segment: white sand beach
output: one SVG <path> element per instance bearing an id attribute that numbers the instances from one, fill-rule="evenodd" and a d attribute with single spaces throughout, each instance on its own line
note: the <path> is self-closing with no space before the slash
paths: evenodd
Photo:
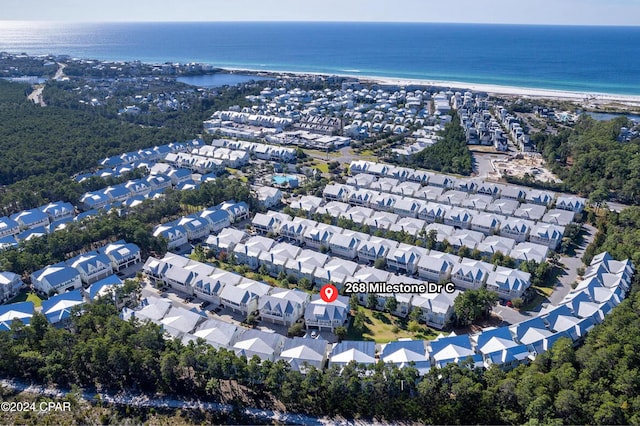
<path id="1" fill-rule="evenodd" d="M 454 90 L 468 90 L 478 92 L 485 92 L 492 95 L 499 95 L 516 96 L 525 98 L 552 99 L 571 101 L 593 106 L 615 104 L 623 106 L 636 107 L 640 108 L 640 96 L 605 93 L 567 91 L 563 90 L 543 89 L 462 82 L 399 78 L 346 74 L 334 74 L 315 72 L 283 71 L 265 69 L 261 70 L 241 68 L 232 68 L 224 67 L 225 70 L 234 72 L 267 73 L 271 75 L 324 76 L 334 76 L 358 79 L 363 82 L 368 82 L 387 85 L 407 86 L 416 85 L 442 87 Z"/>

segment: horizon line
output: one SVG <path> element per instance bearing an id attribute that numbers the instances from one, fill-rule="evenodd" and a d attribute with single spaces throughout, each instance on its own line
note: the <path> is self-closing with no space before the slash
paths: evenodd
<path id="1" fill-rule="evenodd" d="M 20 19 L 0 19 L 0 22 L 13 23 L 69 24 L 186 24 L 224 23 L 237 24 L 255 24 L 259 23 L 270 24 L 289 24 L 294 23 L 317 24 L 400 24 L 473 25 L 500 26 L 530 26 L 553 27 L 600 27 L 623 28 L 640 28 L 640 24 L 635 25 L 629 24 L 591 23 L 549 23 L 475 22 L 470 21 L 466 22 L 440 21 L 413 21 L 409 20 L 387 21 L 355 20 L 302 20 L 298 19 L 286 20 L 191 20 L 82 20 Z"/>

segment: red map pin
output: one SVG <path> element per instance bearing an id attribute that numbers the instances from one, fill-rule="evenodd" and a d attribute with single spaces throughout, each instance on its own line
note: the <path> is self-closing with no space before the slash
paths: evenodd
<path id="1" fill-rule="evenodd" d="M 326 284 L 321 288 L 320 292 L 320 296 L 322 300 L 328 303 L 334 302 L 337 299 L 338 295 L 338 290 L 334 285 L 330 284 Z"/>

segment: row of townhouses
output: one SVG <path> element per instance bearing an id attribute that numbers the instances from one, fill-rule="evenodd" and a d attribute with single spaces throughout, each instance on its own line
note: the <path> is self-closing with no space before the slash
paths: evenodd
<path id="1" fill-rule="evenodd" d="M 31 282 L 34 289 L 44 294 L 56 293 L 60 294 L 69 291 L 85 288 L 122 270 L 141 262 L 141 256 L 140 249 L 134 244 L 122 240 L 108 244 L 100 249 L 81 254 L 64 262 L 48 266 L 31 274 Z"/>
<path id="2" fill-rule="evenodd" d="M 489 263 L 402 243 L 396 241 L 301 218 L 292 218 L 284 214 L 270 211 L 266 214 L 257 214 L 252 221 L 254 229 L 261 234 L 279 235 L 294 243 L 276 242 L 268 237 L 256 236 L 243 241 L 243 235 L 236 235 L 237 242 L 231 249 L 228 237 L 225 248 L 233 253 L 238 262 L 255 269 L 264 265 L 270 274 L 276 276 L 282 271 L 300 278 L 305 277 L 320 287 L 329 281 L 340 287 L 347 281 L 387 281 L 392 278 L 392 273 L 407 274 L 399 278 L 404 279 L 417 275 L 422 281 L 437 282 L 450 281 L 462 289 L 476 289 L 486 284 L 489 289 L 496 291 L 501 298 L 509 300 L 522 296 L 530 284 L 530 274 L 509 268 L 501 268 Z M 364 264 L 372 264 L 379 259 L 385 259 L 386 267 L 390 272 L 363 266 L 358 267 L 354 260 Z M 331 256 L 299 248 L 303 245 L 317 251 L 324 246 Z M 408 305 L 399 304 L 398 314 L 404 316 L 409 312 Z M 213 238 L 206 243 L 215 251 L 223 250 L 215 245 L 219 241 Z M 325 264 L 342 265 L 340 269 L 326 271 Z M 384 300 L 379 304 L 384 307 Z"/>
<path id="3" fill-rule="evenodd" d="M 162 237 L 166 239 L 170 250 L 186 244 L 191 241 L 199 241 L 203 240 L 213 232 L 217 232 L 231 225 L 231 224 L 248 218 L 249 214 L 249 209 L 247 204 L 243 202 L 237 203 L 233 201 L 229 201 L 206 209 L 200 212 L 185 216 L 179 219 L 156 226 L 153 232 L 153 236 L 158 237 Z"/>

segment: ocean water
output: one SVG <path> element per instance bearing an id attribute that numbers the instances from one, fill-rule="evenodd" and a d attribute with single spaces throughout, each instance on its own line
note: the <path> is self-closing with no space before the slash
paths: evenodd
<path id="1" fill-rule="evenodd" d="M 0 21 L 0 51 L 34 54 L 65 54 L 75 57 L 108 60 L 138 60 L 155 63 L 172 62 L 200 62 L 222 67 L 358 75 L 451 81 L 574 91 L 588 93 L 606 93 L 640 95 L 640 27 L 483 25 L 473 24 L 358 23 L 121 23 L 75 24 L 18 22 Z"/>

